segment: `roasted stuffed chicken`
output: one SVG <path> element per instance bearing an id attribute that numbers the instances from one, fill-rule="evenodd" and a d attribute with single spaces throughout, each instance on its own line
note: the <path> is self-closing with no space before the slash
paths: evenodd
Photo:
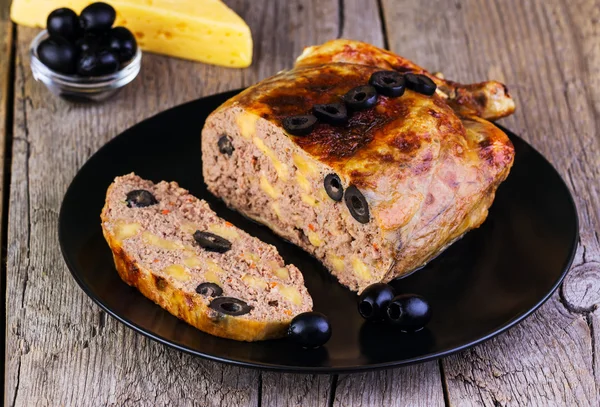
<path id="1" fill-rule="evenodd" d="M 202 133 L 203 174 L 209 190 L 238 211 L 268 226 L 275 232 L 319 258 L 341 283 L 358 292 L 374 282 L 388 281 L 422 266 L 471 229 L 478 227 L 485 220 L 499 184 L 506 178 L 513 163 L 514 149 L 507 136 L 489 121 L 511 114 L 515 106 L 504 85 L 494 81 L 465 85 L 441 79 L 402 57 L 367 44 L 353 41 L 337 40 L 305 49 L 292 70 L 282 72 L 255 85 L 229 100 L 209 116 Z"/>

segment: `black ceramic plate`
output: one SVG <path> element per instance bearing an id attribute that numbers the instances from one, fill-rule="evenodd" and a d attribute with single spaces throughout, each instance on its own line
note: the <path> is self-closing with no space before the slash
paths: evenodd
<path id="1" fill-rule="evenodd" d="M 423 269 L 395 283 L 399 291 L 420 293 L 430 301 L 434 316 L 426 329 L 412 335 L 364 323 L 356 309 L 356 295 L 339 285 L 313 257 L 231 210 L 206 190 L 202 179 L 200 135 L 206 115 L 237 92 L 228 92 L 195 101 L 166 111 L 131 128 L 100 149 L 80 170 L 65 195 L 59 218 L 59 239 L 66 262 L 74 277 L 86 293 L 108 313 L 133 329 L 153 339 L 178 349 L 206 358 L 238 365 L 274 370 L 313 373 L 358 371 L 396 366 L 433 359 L 470 347 L 504 331 L 525 318 L 547 300 L 564 277 L 571 263 L 578 238 L 578 218 L 572 198 L 565 184 L 553 168 L 540 154 L 518 137 L 507 131 L 516 148 L 516 159 L 509 177 L 500 187 L 488 218 L 480 228 L 471 232 Z M 120 280 L 114 267 L 110 251 L 102 236 L 99 217 L 107 188 L 115 176 L 132 172 L 154 181 L 175 180 L 197 196 L 206 200 L 219 215 L 264 241 L 275 245 L 287 263 L 293 263 L 302 270 L 316 310 L 329 316 L 334 332 L 326 347 L 314 350 L 300 350 L 287 340 L 246 343 L 214 337 L 195 329 L 166 312 Z"/>

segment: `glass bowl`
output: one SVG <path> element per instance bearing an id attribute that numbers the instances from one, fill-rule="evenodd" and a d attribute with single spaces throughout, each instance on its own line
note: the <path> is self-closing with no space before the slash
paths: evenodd
<path id="1" fill-rule="evenodd" d="M 58 73 L 50 69 L 41 62 L 38 57 L 37 50 L 38 46 L 44 39 L 48 38 L 47 30 L 44 30 L 35 37 L 30 46 L 30 56 L 32 73 L 35 80 L 43 83 L 52 93 L 69 101 L 82 102 L 97 102 L 106 100 L 115 94 L 123 87 L 135 79 L 140 70 L 142 57 L 142 53 L 139 46 L 133 59 L 124 66 L 117 72 L 107 75 L 91 77 L 83 77 L 75 75 L 66 75 Z"/>

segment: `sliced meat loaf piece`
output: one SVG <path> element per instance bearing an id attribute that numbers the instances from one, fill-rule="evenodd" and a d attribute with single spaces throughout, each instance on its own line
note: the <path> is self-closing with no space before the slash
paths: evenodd
<path id="1" fill-rule="evenodd" d="M 255 341 L 282 337 L 292 318 L 298 314 L 312 309 L 312 299 L 304 286 L 302 273 L 293 265 L 286 266 L 275 248 L 253 237 L 217 216 L 203 200 L 198 199 L 174 182 L 153 183 L 130 174 L 115 179 L 108 189 L 106 200 L 101 216 L 103 233 L 112 251 L 117 270 L 123 281 L 139 289 L 141 293 L 174 315 L 201 330 L 216 336 L 243 341 Z"/>
<path id="2" fill-rule="evenodd" d="M 499 184 L 506 178 L 513 163 L 514 149 L 507 135 L 482 117 L 498 117 L 512 112 L 512 101 L 502 84 L 492 84 L 503 104 L 491 107 L 466 86 L 451 83 L 462 92 L 458 102 L 439 90 L 432 94 L 407 88 L 401 96 L 387 96 L 380 92 L 375 103 L 354 111 L 351 104 L 343 111 L 348 95 L 367 97 L 364 88 L 383 70 L 398 69 L 384 74 L 393 82 L 396 76 L 427 73 L 408 61 L 398 58 L 400 65 L 388 63 L 388 52 L 366 44 L 339 40 L 326 47 L 312 47 L 306 50 L 293 69 L 264 80 L 230 99 L 208 117 L 202 132 L 203 175 L 209 190 L 224 200 L 231 207 L 260 222 L 317 257 L 343 284 L 356 291 L 361 291 L 370 284 L 402 276 L 424 265 L 466 232 L 479 226 L 485 219 Z M 315 125 L 304 132 L 292 126 L 314 123 L 314 117 L 319 117 Z M 459 101 L 481 100 L 467 109 Z M 480 84 L 478 92 L 489 87 Z"/>

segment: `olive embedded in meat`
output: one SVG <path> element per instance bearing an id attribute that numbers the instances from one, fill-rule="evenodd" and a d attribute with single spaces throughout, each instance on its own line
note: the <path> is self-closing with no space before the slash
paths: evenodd
<path id="1" fill-rule="evenodd" d="M 379 71 L 372 74 L 369 80 L 369 84 L 375 88 L 379 94 L 390 97 L 398 97 L 403 95 L 405 90 L 405 80 L 402 75 L 395 71 Z"/>
<path id="2" fill-rule="evenodd" d="M 427 301 L 421 296 L 414 294 L 404 294 L 394 297 L 387 307 L 387 320 L 391 323 L 406 331 L 417 331 L 423 328 L 431 319 L 431 310 Z"/>
<path id="3" fill-rule="evenodd" d="M 316 312 L 306 312 L 298 315 L 293 318 L 288 329 L 288 337 L 303 347 L 310 348 L 318 347 L 326 343 L 331 338 L 331 328 L 327 317 L 323 314 Z"/>
<path id="4" fill-rule="evenodd" d="M 214 283 L 205 282 L 198 285 L 195 290 L 198 294 L 208 297 L 217 297 L 221 296 L 223 292 L 222 288 L 218 285 Z"/>
<path id="5" fill-rule="evenodd" d="M 196 242 L 203 248 L 209 251 L 220 253 L 226 252 L 231 249 L 232 245 L 229 241 L 219 236 L 209 232 L 196 231 L 193 236 Z"/>
<path id="6" fill-rule="evenodd" d="M 352 89 L 345 94 L 343 98 L 346 105 L 349 109 L 354 111 L 358 111 L 374 107 L 376 105 L 378 97 L 376 89 L 372 86 L 364 85 Z"/>
<path id="7" fill-rule="evenodd" d="M 404 77 L 406 82 L 406 87 L 411 90 L 425 95 L 430 96 L 434 94 L 436 90 L 437 86 L 430 78 L 424 75 L 418 74 L 407 73 Z"/>
<path id="8" fill-rule="evenodd" d="M 121 63 L 125 63 L 131 60 L 137 52 L 137 43 L 135 38 L 131 31 L 124 27 L 113 27 L 108 33 L 108 47 L 117 54 Z"/>
<path id="9" fill-rule="evenodd" d="M 127 206 L 130 208 L 141 208 L 146 207 L 157 204 L 158 202 L 152 193 L 146 190 L 133 190 L 128 193 L 126 197 Z"/>
<path id="10" fill-rule="evenodd" d="M 282 122 L 285 131 L 295 136 L 305 136 L 311 133 L 314 127 L 317 122 L 317 118 L 312 115 L 300 115 L 296 116 L 292 116 L 284 118 Z"/>
<path id="11" fill-rule="evenodd" d="M 117 54 L 111 50 L 105 49 L 101 49 L 96 51 L 94 50 L 83 53 L 78 60 L 77 73 L 82 76 L 98 76 L 107 75 L 118 71 L 120 66 Z"/>
<path id="12" fill-rule="evenodd" d="M 341 201 L 343 194 L 344 190 L 340 179 L 337 174 L 328 174 L 324 180 L 324 186 L 325 190 L 329 197 L 335 201 Z"/>
<path id="13" fill-rule="evenodd" d="M 112 26 L 116 17 L 116 12 L 114 8 L 108 4 L 100 2 L 96 2 L 91 4 L 83 9 L 80 14 L 79 20 L 81 28 L 82 28 L 86 31 L 101 32 L 107 32 Z"/>
<path id="14" fill-rule="evenodd" d="M 76 39 L 80 34 L 79 20 L 77 14 L 72 10 L 68 8 L 60 8 L 51 12 L 48 16 L 46 25 L 48 32 L 51 37 L 61 37 L 67 40 L 72 41 Z"/>
<path id="15" fill-rule="evenodd" d="M 231 297 L 218 297 L 210 302 L 209 307 L 212 309 L 221 313 L 233 316 L 240 316 L 248 313 L 253 309 L 247 303 L 241 300 Z"/>
<path id="16" fill-rule="evenodd" d="M 231 156 L 233 152 L 235 149 L 232 144 L 231 140 L 228 136 L 224 135 L 222 135 L 218 140 L 217 144 L 218 144 L 219 151 L 221 154 L 225 154 L 229 156 Z"/>
<path id="17" fill-rule="evenodd" d="M 363 195 L 357 187 L 351 184 L 346 190 L 344 196 L 345 202 L 351 214 L 358 222 L 363 223 L 368 223 L 370 218 L 368 203 Z"/>
<path id="18" fill-rule="evenodd" d="M 382 283 L 376 283 L 366 287 L 359 297 L 358 306 L 360 315 L 367 320 L 374 321 L 386 320 L 386 312 L 389 304 L 395 295 L 394 289 L 390 285 Z"/>
<path id="19" fill-rule="evenodd" d="M 50 69 L 62 74 L 70 75 L 75 73 L 76 61 L 76 51 L 74 46 L 67 40 L 61 37 L 52 37 L 44 40 L 38 45 L 37 52 L 40 61 Z"/>
<path id="20" fill-rule="evenodd" d="M 322 122 L 333 125 L 345 125 L 348 121 L 348 113 L 346 108 L 344 104 L 338 103 L 334 103 L 332 104 L 318 104 L 313 106 L 313 113 L 316 118 Z"/>

